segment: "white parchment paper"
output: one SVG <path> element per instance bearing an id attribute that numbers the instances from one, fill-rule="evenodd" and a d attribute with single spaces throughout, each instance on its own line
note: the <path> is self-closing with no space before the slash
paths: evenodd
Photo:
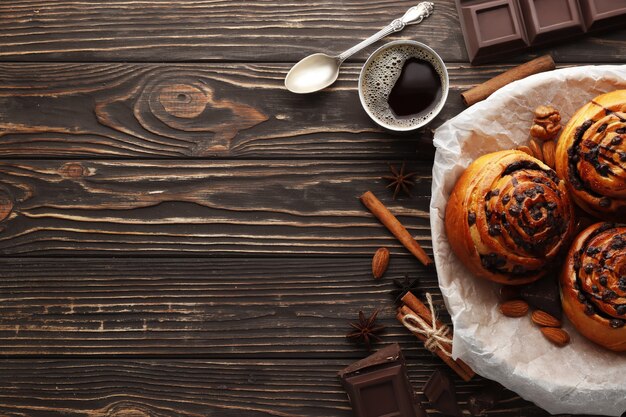
<path id="1" fill-rule="evenodd" d="M 626 87 L 626 65 L 614 66 L 588 66 L 563 69 L 535 75 L 506 86 L 484 101 L 473 106 L 440 127 L 435 133 L 434 143 L 437 148 L 433 170 L 432 198 L 430 208 L 433 248 L 441 289 L 454 326 L 453 356 L 462 358 L 479 374 L 498 382 L 553 414 L 562 413 L 578 413 L 620 416 L 626 409 L 626 354 L 617 354 L 596 346 L 578 334 L 571 324 L 566 322 L 564 328 L 571 334 L 571 343 L 563 348 L 556 347 L 546 341 L 528 319 L 515 319 L 502 316 L 497 310 L 497 285 L 473 277 L 451 252 L 444 229 L 445 208 L 452 188 L 464 169 L 476 158 L 486 153 L 515 147 L 526 142 L 533 117 L 532 112 L 538 105 L 549 104 L 560 110 L 564 123 L 584 104 L 599 94 Z"/>

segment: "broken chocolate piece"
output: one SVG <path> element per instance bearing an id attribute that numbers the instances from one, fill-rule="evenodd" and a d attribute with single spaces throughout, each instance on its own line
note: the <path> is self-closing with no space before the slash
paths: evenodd
<path id="1" fill-rule="evenodd" d="M 521 298 L 520 297 L 519 288 L 516 286 L 503 285 L 500 289 L 499 294 L 499 298 L 501 302 L 508 301 Z"/>
<path id="2" fill-rule="evenodd" d="M 506 390 L 503 386 L 491 380 L 485 387 L 476 393 L 471 395 L 468 399 L 468 410 L 472 416 L 482 416 L 486 414 L 486 412 L 496 407 L 497 403 L 503 398 L 503 395 Z"/>
<path id="3" fill-rule="evenodd" d="M 451 377 L 448 373 L 438 369 L 431 376 L 425 385 L 423 389 L 424 394 L 434 409 L 447 416 L 456 417 L 462 417 L 463 413 L 458 404 L 456 398 L 456 392 L 454 383 Z"/>
<path id="4" fill-rule="evenodd" d="M 426 413 L 421 406 L 409 382 L 404 358 L 398 344 L 392 344 L 363 359 L 358 361 L 338 372 L 342 384 L 348 395 L 355 417 L 426 417 Z"/>
<path id="5" fill-rule="evenodd" d="M 521 297 L 533 307 L 547 313 L 560 320 L 562 319 L 562 309 L 559 288 L 557 283 L 554 278 L 550 276 L 547 276 L 533 283 L 523 286 L 520 291 Z"/>

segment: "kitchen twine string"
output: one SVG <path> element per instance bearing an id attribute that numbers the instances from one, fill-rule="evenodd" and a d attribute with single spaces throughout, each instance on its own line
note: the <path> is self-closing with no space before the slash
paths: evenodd
<path id="1" fill-rule="evenodd" d="M 440 350 L 448 356 L 452 355 L 443 345 L 443 343 L 451 345 L 452 340 L 449 336 L 450 328 L 444 324 L 437 328 L 437 318 L 435 314 L 431 293 L 426 293 L 427 306 L 429 307 L 432 319 L 432 324 L 430 324 L 419 316 L 414 314 L 408 314 L 403 317 L 402 320 L 403 325 L 411 331 L 415 333 L 420 334 L 426 337 L 424 345 L 429 351 L 433 352 Z"/>

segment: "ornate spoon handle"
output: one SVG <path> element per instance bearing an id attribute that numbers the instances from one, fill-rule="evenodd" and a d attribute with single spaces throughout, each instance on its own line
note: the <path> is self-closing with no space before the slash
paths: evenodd
<path id="1" fill-rule="evenodd" d="M 394 20 L 388 25 L 373 35 L 356 45 L 342 53 L 338 57 L 339 64 L 348 58 L 359 51 L 394 32 L 398 32 L 404 29 L 406 25 L 418 24 L 431 15 L 434 9 L 434 3 L 430 2 L 422 2 L 417 5 L 412 7 L 400 18 Z"/>

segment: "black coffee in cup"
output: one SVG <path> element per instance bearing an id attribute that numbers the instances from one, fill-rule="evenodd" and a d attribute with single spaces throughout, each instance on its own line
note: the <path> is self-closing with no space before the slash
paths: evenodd
<path id="1" fill-rule="evenodd" d="M 359 80 L 359 93 L 362 105 L 370 117 L 381 126 L 394 131 L 410 131 L 421 127 L 430 122 L 442 109 L 446 101 L 448 90 L 448 75 L 445 65 L 439 56 L 429 46 L 413 41 L 395 41 L 381 47 L 371 55 L 363 67 Z"/>
<path id="2" fill-rule="evenodd" d="M 407 118 L 420 117 L 432 110 L 437 103 L 441 100 L 442 90 L 441 78 L 431 63 L 425 60 L 411 57 L 405 61 L 400 74 L 397 80 L 391 90 L 387 99 L 390 108 L 395 116 L 399 118 Z"/>

